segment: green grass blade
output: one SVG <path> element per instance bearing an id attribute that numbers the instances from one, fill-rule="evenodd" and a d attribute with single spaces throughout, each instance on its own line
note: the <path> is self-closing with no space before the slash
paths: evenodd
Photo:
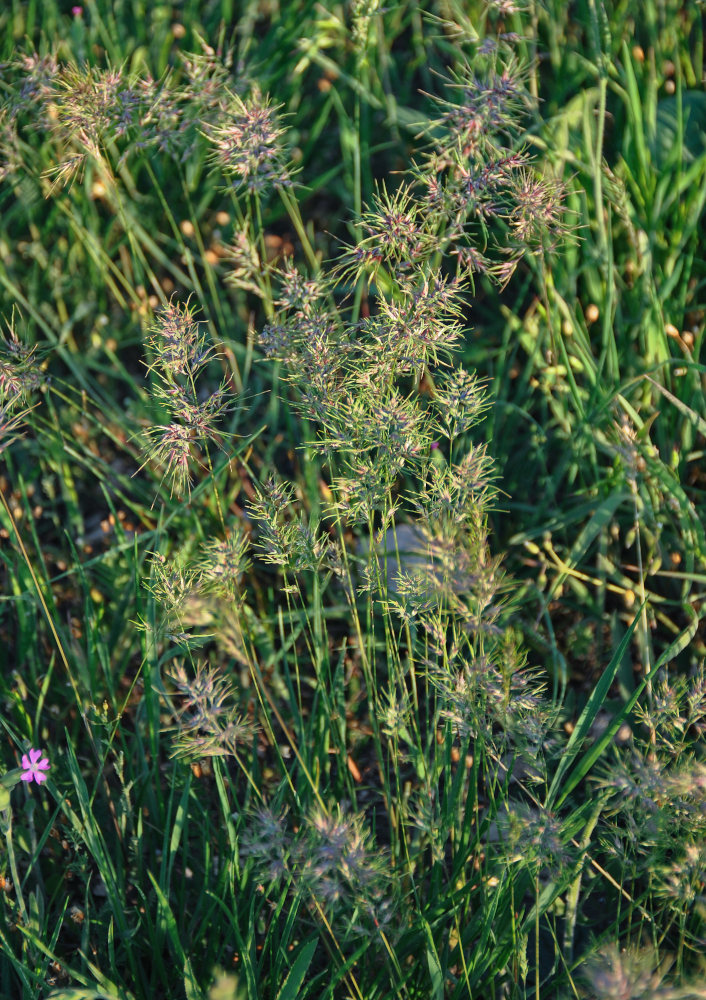
<path id="1" fill-rule="evenodd" d="M 643 605 L 639 610 L 593 691 L 571 735 L 549 789 L 545 805 L 547 809 L 552 809 L 569 794 L 566 789 L 562 789 L 562 781 L 579 752 L 601 707 L 604 703 L 641 616 Z"/>
<path id="2" fill-rule="evenodd" d="M 610 743 L 623 722 L 627 718 L 637 702 L 649 680 L 657 675 L 658 671 L 686 648 L 693 640 L 702 617 L 695 613 L 692 621 L 657 660 L 653 668 L 645 675 L 629 700 L 610 722 L 596 742 L 578 763 L 565 783 L 554 805 L 558 808 L 585 777 Z M 624 637 L 629 639 L 637 621 L 637 617 Z M 625 641 L 625 638 L 616 654 L 620 653 Z M 614 666 L 615 655 L 609 666 Z"/>
<path id="3" fill-rule="evenodd" d="M 426 955 L 427 963 L 431 979 L 432 991 L 431 996 L 436 1000 L 443 1000 L 444 996 L 444 980 L 442 968 L 429 923 L 424 917 L 422 923 L 426 941 Z"/>
<path id="4" fill-rule="evenodd" d="M 300 995 L 300 991 L 318 944 L 317 939 L 313 939 L 301 948 L 277 996 L 277 1000 L 296 1000 Z"/>

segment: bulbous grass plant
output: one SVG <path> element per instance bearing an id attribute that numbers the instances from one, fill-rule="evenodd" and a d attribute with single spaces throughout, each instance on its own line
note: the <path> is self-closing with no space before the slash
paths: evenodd
<path id="1" fill-rule="evenodd" d="M 66 996 L 204 996 L 215 964 L 238 960 L 237 986 L 256 996 L 454 997 L 578 995 L 582 976 L 596 996 L 639 995 L 660 985 L 658 946 L 638 962 L 589 937 L 583 918 L 604 938 L 639 940 L 642 928 L 674 948 L 677 975 L 692 967 L 703 932 L 703 768 L 696 738 L 703 719 L 703 678 L 654 685 L 648 708 L 635 711 L 627 750 L 612 743 L 625 708 L 598 734 L 590 733 L 630 640 L 625 637 L 568 738 L 540 665 L 527 663 L 509 581 L 491 544 L 488 516 L 497 499 L 497 474 L 478 427 L 489 404 L 487 386 L 457 362 L 479 273 L 504 286 L 528 254 L 542 262 L 565 232 L 561 183 L 533 160 L 524 144 L 525 74 L 509 37 L 472 42 L 424 131 L 425 146 L 403 180 L 387 178 L 355 220 L 350 241 L 325 268 L 309 242 L 278 109 L 208 49 L 186 61 L 181 82 L 30 57 L 22 63 L 3 118 L 6 178 L 28 171 L 34 142 L 56 160 L 40 178 L 50 199 L 62 199 L 61 185 L 95 169 L 120 214 L 137 194 L 126 167 L 144 149 L 207 164 L 237 223 L 226 259 L 229 282 L 256 301 L 258 361 L 286 405 L 295 460 L 277 465 L 266 439 L 275 427 L 251 428 L 243 370 L 225 362 L 234 335 L 202 282 L 193 298 L 161 291 L 146 311 L 141 378 L 127 403 L 132 480 L 118 480 L 126 495 L 148 482 L 151 503 L 134 501 L 146 529 L 110 555 L 127 562 L 129 580 L 121 624 L 140 640 L 125 689 L 98 708 L 116 653 L 94 619 L 86 654 L 75 641 L 60 647 L 73 684 L 73 734 L 45 786 L 56 808 L 41 830 L 31 809 L 21 838 L 3 812 L 3 831 L 16 902 L 3 900 L 0 937 L 10 972 L 28 996 L 44 995 L 52 960 Z M 51 435 L 29 406 L 62 399 L 63 385 L 44 386 L 36 355 L 12 331 L 0 359 L 5 451 L 25 424 L 40 444 Z M 268 254 L 263 208 L 278 199 L 300 241 L 296 259 Z M 355 4 L 356 46 L 363 46 L 376 14 L 375 5 Z M 93 650 L 104 674 L 80 687 L 73 675 Z M 63 860 L 81 894 L 72 904 L 56 873 Z M 21 750 L 19 699 L 7 729 Z M 22 870 L 15 861 L 20 843 L 30 844 Z M 595 898 L 615 919 L 592 916 Z"/>

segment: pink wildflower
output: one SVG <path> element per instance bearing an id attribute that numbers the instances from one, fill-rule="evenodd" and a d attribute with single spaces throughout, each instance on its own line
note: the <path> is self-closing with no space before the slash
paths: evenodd
<path id="1" fill-rule="evenodd" d="M 39 785 L 46 780 L 47 776 L 44 772 L 48 770 L 50 766 L 49 760 L 45 757 L 42 757 L 42 751 L 37 749 L 30 749 L 29 755 L 23 753 L 22 760 L 22 764 L 23 772 L 20 779 L 27 782 L 36 781 Z"/>

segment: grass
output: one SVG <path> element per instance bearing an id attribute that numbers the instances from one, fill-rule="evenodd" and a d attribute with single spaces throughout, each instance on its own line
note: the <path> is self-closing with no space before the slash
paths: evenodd
<path id="1" fill-rule="evenodd" d="M 700 997 L 704 995 L 704 512 L 703 225 L 706 190 L 702 22 L 698 9 L 669 3 L 501 4 L 251 4 L 109 5 L 92 0 L 79 11 L 15 0 L 1 14 L 0 275 L 5 333 L 0 354 L 0 488 L 2 767 L 0 782 L 0 996 L 10 998 L 399 998 Z M 46 781 L 29 781 L 31 747 L 50 760 Z"/>

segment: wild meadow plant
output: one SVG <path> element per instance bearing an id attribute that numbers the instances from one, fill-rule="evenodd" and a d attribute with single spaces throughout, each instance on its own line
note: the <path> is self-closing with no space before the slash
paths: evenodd
<path id="1" fill-rule="evenodd" d="M 230 203 L 235 233 L 226 254 L 230 284 L 257 304 L 258 347 L 286 404 L 302 475 L 261 447 L 261 431 L 242 422 L 248 402 L 237 366 L 228 366 L 229 328 L 216 337 L 208 300 L 159 291 L 145 310 L 144 363 L 127 402 L 131 474 L 112 480 L 125 498 L 147 480 L 152 503 L 134 499 L 142 528 L 110 555 L 128 562 L 130 601 L 112 638 L 128 628 L 141 645 L 128 645 L 122 689 L 96 617 L 85 652 L 74 634 L 52 634 L 71 679 L 75 704 L 58 711 L 68 729 L 43 806 L 28 797 L 23 838 L 2 821 L 11 879 L 0 917 L 4 989 L 58 997 L 205 996 L 217 966 L 237 966 L 219 982 L 220 995 L 358 997 L 693 996 L 667 981 L 698 968 L 704 933 L 704 772 L 699 744 L 706 708 L 703 677 L 669 678 L 670 650 L 653 669 L 648 703 L 639 707 L 646 679 L 602 731 L 593 727 L 628 647 L 636 618 L 572 728 L 523 644 L 510 582 L 491 546 L 489 516 L 498 499 L 497 471 L 478 430 L 489 404 L 487 385 L 457 362 L 477 281 L 487 278 L 504 288 L 530 255 L 542 268 L 568 232 L 562 180 L 533 158 L 524 142 L 525 114 L 534 104 L 510 33 L 481 42 L 460 35 L 463 54 L 423 131 L 424 146 L 404 178 L 383 182 L 352 226 L 352 239 L 325 268 L 306 234 L 279 109 L 210 48 L 185 60 L 181 83 L 35 57 L 20 60 L 2 119 L 5 179 L 21 176 L 35 142 L 55 158 L 38 180 L 50 200 L 94 169 L 124 219 L 138 193 L 126 168 L 145 149 L 206 163 Z M 64 387 L 44 384 L 35 353 L 11 331 L 0 364 L 5 451 L 25 425 L 39 446 L 50 434 L 36 410 L 60 400 Z M 265 208 L 278 199 L 300 242 L 297 256 L 267 254 Z M 5 729 L 16 740 L 43 730 L 44 688 L 32 721 L 15 696 Z M 4 511 L 49 619 L 47 580 L 31 575 L 32 558 L 3 492 Z M 375 4 L 355 6 L 356 44 L 362 45 L 378 12 Z M 42 784 L 44 763 L 31 748 L 21 779 Z M 74 889 L 56 875 L 67 859 Z M 92 656 L 100 668 L 92 679 L 83 666 Z"/>

